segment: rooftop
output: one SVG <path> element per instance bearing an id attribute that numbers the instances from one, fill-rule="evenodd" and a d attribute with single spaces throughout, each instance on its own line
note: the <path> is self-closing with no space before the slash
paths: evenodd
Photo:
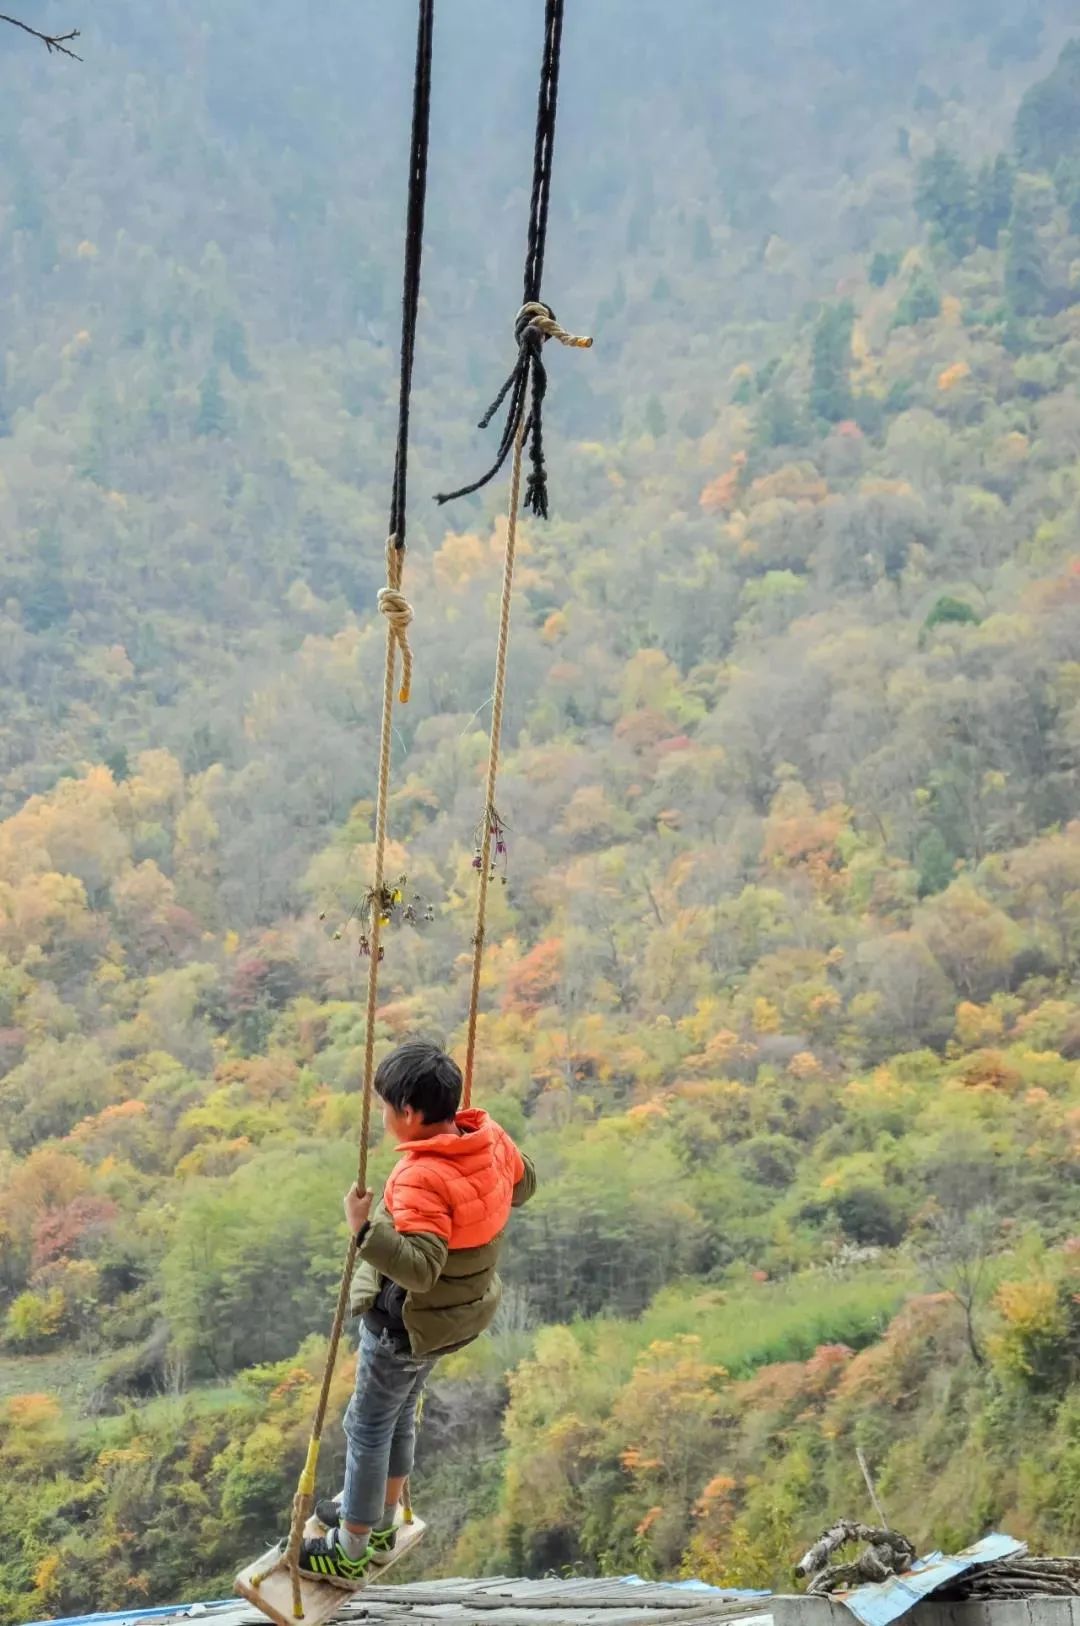
<path id="1" fill-rule="evenodd" d="M 341 1612 L 333 1618 L 340 1623 L 394 1621 L 413 1626 L 643 1626 L 711 1626 L 715 1623 L 771 1626 L 771 1618 L 754 1595 L 725 1592 L 696 1583 L 642 1583 L 635 1578 L 613 1579 L 533 1580 L 492 1577 L 481 1579 L 452 1579 L 370 1587 L 352 1597 L 343 1594 Z M 265 1618 L 244 1601 L 224 1600 L 214 1603 L 79 1617 L 52 1626 L 190 1626 L 194 1620 L 210 1626 L 266 1626 Z"/>

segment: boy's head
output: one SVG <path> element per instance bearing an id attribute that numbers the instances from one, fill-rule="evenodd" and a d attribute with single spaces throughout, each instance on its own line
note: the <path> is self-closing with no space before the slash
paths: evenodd
<path id="1" fill-rule="evenodd" d="M 453 1121 L 459 1107 L 462 1090 L 462 1075 L 456 1063 L 435 1045 L 420 1040 L 403 1044 L 383 1060 L 376 1071 L 373 1087 L 383 1103 L 383 1122 L 388 1133 L 403 1142 L 427 1138 Z"/>

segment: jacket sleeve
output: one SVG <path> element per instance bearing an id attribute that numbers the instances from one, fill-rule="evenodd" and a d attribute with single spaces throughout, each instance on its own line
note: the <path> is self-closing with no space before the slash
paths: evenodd
<path id="1" fill-rule="evenodd" d="M 379 1275 L 372 1265 L 361 1259 L 353 1277 L 350 1292 L 350 1313 L 354 1316 L 361 1316 L 374 1305 L 379 1289 Z"/>
<path id="2" fill-rule="evenodd" d="M 405 1233 L 399 1232 L 386 1212 L 376 1215 L 358 1251 L 361 1260 L 408 1292 L 425 1293 L 431 1290 L 445 1266 L 448 1250 L 447 1241 L 438 1235 L 421 1231 Z"/>
<path id="3" fill-rule="evenodd" d="M 513 1188 L 512 1206 L 516 1208 L 524 1205 L 531 1199 L 535 1192 L 537 1183 L 535 1168 L 531 1160 L 518 1150 L 522 1166 L 522 1171 Z"/>

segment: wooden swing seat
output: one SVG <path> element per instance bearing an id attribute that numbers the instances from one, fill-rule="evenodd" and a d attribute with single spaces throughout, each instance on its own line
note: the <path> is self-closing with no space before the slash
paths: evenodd
<path id="1" fill-rule="evenodd" d="M 240 1573 L 235 1582 L 236 1591 L 277 1626 L 322 1626 L 347 1605 L 351 1596 L 358 1595 L 370 1582 L 379 1583 L 388 1570 L 415 1548 L 425 1532 L 424 1522 L 417 1517 L 410 1522 L 398 1525 L 395 1546 L 384 1562 L 370 1568 L 367 1581 L 349 1590 L 309 1576 L 301 1578 L 302 1619 L 294 1614 L 291 1579 L 287 1566 L 273 1567 L 280 1555 L 280 1547 L 274 1547 Z M 325 1528 L 313 1518 L 305 1529 L 305 1535 L 322 1535 Z"/>

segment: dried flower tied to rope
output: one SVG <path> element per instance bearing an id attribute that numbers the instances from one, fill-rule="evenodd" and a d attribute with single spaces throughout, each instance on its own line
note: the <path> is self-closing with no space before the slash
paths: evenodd
<path id="1" fill-rule="evenodd" d="M 507 827 L 496 810 L 491 808 L 486 821 L 482 817 L 474 832 L 474 855 L 471 868 L 478 871 L 482 870 L 485 834 L 489 835 L 489 880 L 494 880 L 500 867 L 502 885 L 507 885 L 508 844 L 506 839 Z"/>
<path id="2" fill-rule="evenodd" d="M 384 883 L 378 891 L 373 887 L 368 888 L 347 912 L 343 924 L 332 932 L 333 941 L 341 940 L 348 926 L 356 919 L 361 929 L 358 946 L 361 957 L 371 957 L 371 927 L 376 917 L 381 928 L 397 923 L 415 926 L 434 920 L 434 908 L 418 891 L 409 892 L 408 876 L 401 873 L 394 882 Z M 383 959 L 385 950 L 380 943 L 378 953 L 379 961 Z M 320 921 L 325 921 L 328 911 L 322 910 L 319 916 Z"/>
<path id="3" fill-rule="evenodd" d="M 814 1577 L 807 1589 L 809 1595 L 826 1595 L 843 1587 L 883 1581 L 908 1569 L 916 1557 L 914 1545 L 901 1533 L 842 1519 L 828 1529 L 795 1566 L 796 1577 Z M 843 1548 L 858 1543 L 865 1543 L 863 1552 L 853 1561 L 833 1564 L 829 1560 Z"/>

